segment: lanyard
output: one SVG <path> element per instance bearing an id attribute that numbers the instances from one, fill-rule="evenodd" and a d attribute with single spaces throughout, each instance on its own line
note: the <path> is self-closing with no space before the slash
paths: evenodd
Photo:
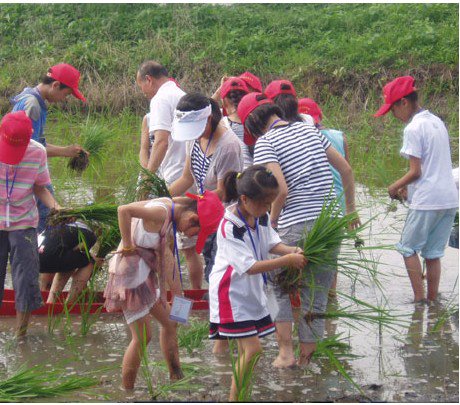
<path id="1" fill-rule="evenodd" d="M 172 218 L 173 232 L 174 242 L 174 246 L 173 251 L 174 249 L 174 255 L 176 256 L 178 268 L 181 284 L 182 287 L 182 279 L 180 263 L 180 259 L 178 250 L 177 239 L 177 225 L 174 216 L 175 203 L 173 201 L 172 203 L 172 214 L 171 212 Z M 175 277 L 175 271 L 174 269 L 173 276 L 173 281 Z"/>
<path id="2" fill-rule="evenodd" d="M 214 133 L 211 133 L 211 134 L 208 141 L 204 154 L 202 166 L 199 175 L 199 182 L 200 192 L 202 196 L 204 193 L 204 179 L 206 175 L 206 173 L 204 173 L 204 170 L 206 162 L 206 158 L 209 147 Z"/>
<path id="3" fill-rule="evenodd" d="M 262 253 L 261 255 L 260 249 L 260 245 L 259 247 L 259 251 L 257 248 L 254 240 L 251 233 L 250 227 L 246 220 L 242 214 L 238 207 L 237 206 L 237 211 L 239 216 L 243 222 L 248 232 L 255 256 L 257 261 L 262 260 L 263 260 Z M 258 241 L 260 244 L 260 238 L 258 222 L 258 218 L 256 218 L 255 221 L 255 228 L 257 236 Z M 262 272 L 262 276 L 265 284 L 267 284 L 266 274 Z M 259 260 L 259 256 L 260 254 L 260 258 Z"/>
<path id="4" fill-rule="evenodd" d="M 280 119 L 275 119 L 277 120 L 273 121 L 274 122 L 270 125 L 268 130 L 270 130 L 278 123 L 284 120 Z"/>
<path id="5" fill-rule="evenodd" d="M 9 168 L 10 167 L 6 166 L 6 183 L 5 181 L 6 189 L 6 227 L 10 227 L 10 204 L 11 198 L 13 191 L 14 185 L 16 178 L 18 167 L 15 167 L 15 169 L 12 182 L 10 188 L 9 185 Z"/>

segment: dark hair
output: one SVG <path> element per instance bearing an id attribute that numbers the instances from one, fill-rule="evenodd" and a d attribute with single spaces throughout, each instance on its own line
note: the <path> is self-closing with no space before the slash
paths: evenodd
<path id="1" fill-rule="evenodd" d="M 173 201 L 183 206 L 184 207 L 184 211 L 191 211 L 196 213 L 197 211 L 197 200 L 187 197 L 175 197 L 174 196 Z"/>
<path id="2" fill-rule="evenodd" d="M 212 109 L 211 118 L 211 132 L 213 133 L 216 129 L 218 125 L 222 118 L 222 114 L 219 106 L 217 102 L 211 98 L 205 96 L 200 93 L 188 93 L 181 98 L 177 104 L 176 109 L 180 111 L 194 111 L 203 109 L 211 104 Z"/>
<path id="3" fill-rule="evenodd" d="M 50 85 L 58 80 L 55 79 L 50 76 L 46 75 L 44 75 L 41 79 L 41 83 L 45 85 Z M 61 90 L 68 88 L 71 88 L 61 82 L 58 83 L 60 83 L 59 88 Z M 50 71 L 49 72 L 50 74 Z"/>
<path id="4" fill-rule="evenodd" d="M 156 78 L 154 79 L 159 79 L 163 77 L 168 77 L 168 72 L 166 68 L 162 65 L 159 63 L 155 61 L 145 61 L 139 66 L 138 73 L 139 75 L 143 80 L 146 75 Z"/>
<path id="5" fill-rule="evenodd" d="M 228 202 L 236 200 L 242 195 L 245 195 L 249 198 L 255 200 L 260 200 L 264 198 L 267 190 L 274 190 L 278 188 L 278 182 L 275 176 L 262 165 L 254 165 L 249 167 L 241 173 L 233 171 L 227 172 L 223 179 L 224 185 L 224 195 L 223 202 Z"/>
<path id="6" fill-rule="evenodd" d="M 296 97 L 291 94 L 282 93 L 275 97 L 274 100 L 275 104 L 279 106 L 283 113 L 282 118 L 287 121 L 291 123 L 296 122 L 301 122 L 303 121 L 301 117 L 298 112 L 298 102 Z M 283 85 L 280 87 L 287 86 L 288 85 Z"/>
<path id="7" fill-rule="evenodd" d="M 257 138 L 263 135 L 269 119 L 272 115 L 276 115 L 281 118 L 283 117 L 283 113 L 280 108 L 280 107 L 275 104 L 262 104 L 254 109 L 248 116 L 245 121 L 245 127 L 251 134 L 253 137 Z"/>
<path id="8" fill-rule="evenodd" d="M 394 103 L 395 104 L 400 104 L 402 99 L 403 98 L 409 101 L 410 104 L 415 105 L 418 101 L 418 95 L 417 91 L 415 91 L 403 97 L 399 100 Z"/>
<path id="9" fill-rule="evenodd" d="M 241 90 L 231 90 L 226 96 L 225 98 L 228 99 L 231 104 L 236 108 L 237 108 L 241 100 L 247 93 Z"/>

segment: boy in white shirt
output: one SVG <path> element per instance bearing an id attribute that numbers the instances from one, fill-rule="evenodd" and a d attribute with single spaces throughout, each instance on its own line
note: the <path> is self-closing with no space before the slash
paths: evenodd
<path id="1" fill-rule="evenodd" d="M 441 269 L 440 259 L 444 254 L 444 250 L 448 240 L 458 205 L 458 196 L 453 176 L 448 132 L 443 122 L 436 116 L 421 107 L 418 102 L 417 90 L 414 86 L 414 79 L 410 76 L 397 77 L 383 88 L 385 103 L 374 116 L 381 116 L 391 110 L 395 118 L 407 124 L 404 130 L 404 139 L 400 154 L 409 161 L 409 169 L 407 173 L 388 187 L 389 196 L 394 199 L 404 193 L 406 186 L 409 209 L 400 242 L 395 246 L 403 256 L 414 294 L 414 302 L 424 301 L 425 295 L 422 274 L 422 268 L 418 253 L 425 259 L 427 270 L 427 300 L 432 301 L 437 299 Z"/>

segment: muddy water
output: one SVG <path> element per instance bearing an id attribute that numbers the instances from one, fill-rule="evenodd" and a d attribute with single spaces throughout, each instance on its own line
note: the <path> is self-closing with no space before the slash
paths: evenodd
<path id="1" fill-rule="evenodd" d="M 278 370 L 270 366 L 278 351 L 274 336 L 263 339 L 264 354 L 259 363 L 254 381 L 253 400 L 259 402 L 316 402 L 323 401 L 356 402 L 366 400 L 400 402 L 458 402 L 458 312 L 445 316 L 450 302 L 458 303 L 458 250 L 447 248 L 443 261 L 439 304 L 431 305 L 413 305 L 411 288 L 400 255 L 392 250 L 375 251 L 372 258 L 379 261 L 378 277 L 383 293 L 374 281 L 363 273 L 362 282 L 355 283 L 343 275 L 339 275 L 338 287 L 341 292 L 352 295 L 374 305 L 384 306 L 399 317 L 400 324 L 392 327 L 358 324 L 352 321 L 348 324 L 341 320 L 328 322 L 326 335 L 341 334 L 342 342 L 351 345 L 346 357 L 338 355 L 345 370 L 361 389 L 360 392 L 339 373 L 326 357 L 316 358 L 306 369 Z M 79 392 L 57 400 L 88 401 L 149 401 L 149 396 L 146 382 L 139 375 L 136 391 L 127 393 L 120 389 L 120 366 L 123 353 L 129 339 L 128 331 L 120 315 L 101 315 L 86 337 L 79 336 L 80 317 L 72 317 L 73 336 L 69 339 L 59 327 L 52 334 L 48 333 L 47 317 L 33 317 L 26 341 L 17 342 L 12 339 L 13 318 L 2 318 L 0 326 L 0 375 L 12 373 L 20 363 L 41 364 L 46 368 L 64 367 L 69 374 L 95 370 L 102 383 L 90 393 Z M 203 348 L 195 350 L 191 356 L 181 348 L 181 362 L 198 366 L 198 372 L 192 376 L 191 382 L 201 386 L 190 391 L 186 390 L 169 393 L 159 399 L 167 401 L 203 401 L 222 402 L 227 400 L 231 376 L 230 358 L 212 356 L 212 342 L 206 341 Z M 367 246 L 378 244 L 392 244 L 396 242 L 403 224 L 406 210 L 400 204 L 396 212 L 387 212 L 387 198 L 372 198 L 360 189 L 360 213 L 363 220 L 374 217 L 367 235 L 363 235 Z M 149 348 L 151 362 L 162 360 L 157 341 L 158 331 L 155 327 L 155 336 Z M 152 364 L 154 384 L 165 384 L 169 381 L 164 371 Z M 194 311 L 193 317 L 207 321 L 207 311 Z M 339 296 L 338 305 L 343 306 L 348 304 Z M 441 325 L 435 322 L 444 315 L 446 320 Z"/>

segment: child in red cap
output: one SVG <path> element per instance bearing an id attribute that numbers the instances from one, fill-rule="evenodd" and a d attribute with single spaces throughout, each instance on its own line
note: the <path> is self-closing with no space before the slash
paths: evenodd
<path id="1" fill-rule="evenodd" d="M 403 256 L 414 294 L 414 301 L 419 302 L 425 300 L 425 294 L 422 273 L 422 268 L 418 253 L 425 259 L 427 275 L 427 300 L 432 301 L 437 299 L 441 270 L 440 258 L 443 256 L 445 247 L 449 237 L 458 205 L 458 194 L 453 175 L 448 132 L 442 120 L 419 105 L 417 90 L 414 85 L 414 78 L 410 76 L 403 76 L 395 79 L 383 87 L 383 93 L 385 102 L 374 116 L 381 116 L 391 111 L 394 117 L 405 123 L 403 145 L 399 153 L 409 161 L 409 169 L 407 173 L 388 187 L 390 198 L 401 198 L 407 194 L 409 208 L 400 242 L 395 246 Z"/>
<path id="2" fill-rule="evenodd" d="M 0 276 L 0 302 L 3 295 L 8 258 L 10 254 L 11 271 L 15 293 L 15 305 L 17 314 L 16 335 L 22 335 L 26 333 L 31 311 L 37 309 L 43 305 L 38 281 L 39 275 L 39 261 L 36 230 L 38 223 L 38 212 L 35 198 L 40 198 L 48 208 L 60 208 L 51 194 L 46 187 L 50 182 L 47 165 L 46 152 L 43 146 L 31 139 L 33 130 L 31 119 L 22 111 L 4 115 L 0 125 Z"/>
<path id="3" fill-rule="evenodd" d="M 218 247 L 214 265 L 209 279 L 210 327 L 210 338 L 219 340 L 236 339 L 238 346 L 237 376 L 241 379 L 254 357 L 262 351 L 260 338 L 275 332 L 275 327 L 267 303 L 267 297 L 264 290 L 266 285 L 266 273 L 287 266 L 302 270 L 307 262 L 300 247 L 284 245 L 275 230 L 271 227 L 268 211 L 279 193 L 279 187 L 275 176 L 262 165 L 253 165 L 241 173 L 232 171 L 227 173 L 224 179 L 225 187 L 225 202 L 238 201 L 226 209 L 217 234 L 217 243 Z M 229 401 L 237 401 L 237 387 L 243 382 L 233 379 L 230 394 Z M 269 253 L 281 256 L 274 259 L 268 257 Z"/>
<path id="4" fill-rule="evenodd" d="M 176 324 L 169 319 L 169 307 L 166 302 L 166 274 L 171 274 L 175 271 L 178 278 L 180 269 L 170 269 L 175 266 L 170 240 L 174 239 L 175 250 L 177 255 L 176 231 L 182 232 L 190 238 L 198 234 L 197 251 L 201 251 L 208 236 L 216 231 L 224 210 L 217 194 L 207 191 L 201 196 L 166 198 L 160 198 L 148 201 L 136 202 L 118 207 L 119 225 L 122 239 L 118 250 L 109 263 L 109 278 L 104 294 L 106 300 L 105 305 L 109 312 L 122 309 L 131 332 L 131 341 L 124 355 L 122 367 L 122 386 L 127 389 L 133 389 L 141 358 L 141 348 L 144 332 L 148 343 L 152 334 L 150 320 L 150 314 L 160 323 L 160 345 L 169 368 L 171 380 L 176 380 L 183 377 L 179 359 L 176 329 Z"/>
<path id="5" fill-rule="evenodd" d="M 77 157 L 84 149 L 78 145 L 58 146 L 47 143 L 44 132 L 47 118 L 48 103 L 57 103 L 65 101 L 70 94 L 86 103 L 86 100 L 79 90 L 80 72 L 70 64 L 61 63 L 51 67 L 38 85 L 34 88 L 26 87 L 22 92 L 11 99 L 13 106 L 12 112 L 20 111 L 24 111 L 32 121 L 34 131 L 32 137 L 32 139 L 42 144 L 46 149 L 47 157 Z M 42 232 L 46 225 L 46 221 L 48 214 L 47 208 L 39 200 L 38 204 L 39 216 L 38 232 Z M 47 187 L 52 194 L 53 192 L 51 184 Z"/>

